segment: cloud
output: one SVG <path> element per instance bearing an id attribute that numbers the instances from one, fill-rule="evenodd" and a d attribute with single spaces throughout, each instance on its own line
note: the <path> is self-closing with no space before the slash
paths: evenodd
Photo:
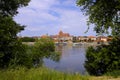
<path id="1" fill-rule="evenodd" d="M 83 16 L 83 15 L 82 11 L 81 13 L 79 7 L 76 6 L 76 1 L 74 0 L 31 0 L 31 1 L 27 7 L 22 8 L 18 9 L 19 13 L 14 19 L 19 23 L 27 26 L 23 32 L 21 34 L 25 36 L 39 36 L 48 33 L 49 35 L 56 34 L 57 34 L 59 30 L 62 30 L 69 33 L 73 35 L 86 35 L 84 33 L 87 28 L 86 21 L 87 21 L 87 17 Z M 91 35 L 95 35 L 94 34 L 91 28 L 90 32 Z M 89 35 L 89 34 L 90 33 L 86 34 Z M 31 34 L 32 33 L 34 34 Z"/>

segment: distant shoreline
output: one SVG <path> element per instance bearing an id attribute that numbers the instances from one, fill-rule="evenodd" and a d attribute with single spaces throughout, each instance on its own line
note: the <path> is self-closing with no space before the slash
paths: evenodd
<path id="1" fill-rule="evenodd" d="M 75 42 L 67 43 L 69 42 L 65 42 L 63 43 L 55 43 L 55 45 L 60 44 L 62 44 L 74 46 L 76 45 L 76 46 L 80 45 L 78 46 L 98 46 L 102 44 L 108 45 L 110 43 L 106 42 L 100 43 L 99 44 L 96 42 Z M 36 43 L 34 42 L 22 42 L 23 44 L 30 45 L 34 45 Z"/>

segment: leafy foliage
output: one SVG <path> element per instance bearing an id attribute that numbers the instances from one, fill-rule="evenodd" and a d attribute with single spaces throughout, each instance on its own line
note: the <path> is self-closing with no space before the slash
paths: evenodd
<path id="1" fill-rule="evenodd" d="M 114 39 L 110 44 L 111 45 L 102 45 L 95 48 L 91 47 L 88 48 L 87 53 L 86 55 L 87 59 L 85 63 L 85 66 L 88 72 L 92 75 L 102 75 L 108 72 L 112 72 L 114 70 L 120 70 L 120 58 L 119 60 L 120 56 L 120 48 L 119 50 L 120 46 L 120 42 L 119 39 L 120 41 L 119 37 L 118 39 Z"/>
<path id="2" fill-rule="evenodd" d="M 107 33 L 109 28 L 111 28 L 114 35 L 119 35 L 120 37 L 120 32 L 119 34 L 120 30 L 120 0 L 77 0 L 77 5 L 80 6 L 81 6 L 81 10 L 87 15 L 89 16 L 89 20 L 88 23 L 91 24 L 89 23 L 93 23 L 95 24 L 95 28 L 94 28 L 97 33 L 105 33 L 103 32 Z M 117 34 L 116 32 L 117 29 Z"/>
<path id="3" fill-rule="evenodd" d="M 0 58 L 0 67 L 7 67 L 8 66 L 10 61 L 13 56 L 13 54 L 17 53 L 18 51 L 16 50 L 20 50 L 18 49 L 20 48 L 16 49 L 19 45 L 16 45 L 20 43 L 17 41 L 17 36 L 15 35 L 23 29 L 23 26 L 19 26 L 21 25 L 15 23 L 12 19 L 11 17 L 4 17 L 0 16 L 0 55 L 2 55 Z"/>
<path id="4" fill-rule="evenodd" d="M 93 75 L 101 75 L 107 72 L 111 72 L 113 70 L 120 70 L 120 59 L 119 61 L 120 55 L 120 24 L 120 0 L 77 0 L 77 5 L 80 6 L 81 6 L 81 10 L 85 13 L 85 15 L 89 16 L 89 19 L 88 24 L 95 24 L 94 31 L 95 29 L 96 33 L 102 34 L 104 33 L 108 33 L 108 31 L 110 28 L 112 32 L 111 32 L 114 39 L 113 40 L 110 44 L 106 46 L 107 45 L 102 45 L 95 48 L 92 47 L 88 48 L 86 56 L 87 58 L 85 65 L 86 68 L 89 73 Z"/>
<path id="5" fill-rule="evenodd" d="M 17 10 L 19 8 L 27 5 L 29 1 L 30 0 L 0 0 L 0 68 L 6 68 L 13 64 L 15 65 L 17 64 L 22 65 L 26 63 L 22 62 L 25 61 L 26 57 L 26 54 L 24 52 L 25 50 L 21 42 L 19 41 L 18 41 L 17 37 L 17 33 L 18 33 L 22 30 L 24 30 L 24 26 L 20 26 L 22 25 L 16 23 L 13 19 L 12 17 L 18 13 Z M 23 59 L 24 57 L 24 60 Z"/>
<path id="6" fill-rule="evenodd" d="M 23 42 L 35 42 L 35 38 L 29 37 L 23 37 L 19 39 Z"/>
<path id="7" fill-rule="evenodd" d="M 12 54 L 12 58 L 10 59 L 9 68 L 15 68 L 16 66 L 23 66 L 27 68 L 30 68 L 33 67 L 32 57 L 31 54 L 28 51 L 30 49 L 28 45 L 23 45 L 23 44 L 21 44 L 21 42 L 19 44 L 16 44 L 15 48 L 14 48 L 14 53 Z M 17 52 L 15 53 L 15 51 Z M 17 50 L 17 51 L 16 50 Z"/>
<path id="8" fill-rule="evenodd" d="M 31 0 L 0 0 L 0 14 L 4 16 L 13 16 L 17 14 L 18 13 L 17 10 L 18 8 L 23 7 L 28 5 L 28 2 Z"/>
<path id="9" fill-rule="evenodd" d="M 0 0 L 0 68 L 4 68 L 20 66 L 24 66 L 28 68 L 32 67 L 34 62 L 34 66 L 35 65 L 39 63 L 42 63 L 42 59 L 45 57 L 53 58 L 56 60 L 58 59 L 53 57 L 55 56 L 53 56 L 55 49 L 54 43 L 49 39 L 41 39 L 37 41 L 33 47 L 25 45 L 22 44 L 20 40 L 20 39 L 17 38 L 17 34 L 22 30 L 24 30 L 24 26 L 20 26 L 22 25 L 16 23 L 13 19 L 14 16 L 18 13 L 17 10 L 19 8 L 28 5 L 28 3 L 30 0 Z M 24 38 L 23 41 L 34 41 L 34 39 L 28 38 Z M 54 55 L 56 56 L 58 55 L 56 54 Z"/>
<path id="10" fill-rule="evenodd" d="M 108 72 L 104 75 L 110 76 L 114 76 L 112 77 L 116 78 L 120 76 L 120 70 L 115 70 L 111 72 Z"/>
<path id="11" fill-rule="evenodd" d="M 43 58 L 49 58 L 55 61 L 59 61 L 59 54 L 55 52 L 55 46 L 53 40 L 49 38 L 42 38 L 37 41 L 35 43 L 33 47 L 33 53 L 32 51 L 33 57 L 33 61 L 34 65 L 39 66 L 40 64 L 40 67 L 43 62 Z"/>

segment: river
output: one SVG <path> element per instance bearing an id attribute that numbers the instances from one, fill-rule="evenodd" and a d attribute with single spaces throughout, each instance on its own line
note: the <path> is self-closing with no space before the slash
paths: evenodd
<path id="1" fill-rule="evenodd" d="M 86 58 L 85 57 L 86 52 L 85 54 L 86 48 L 83 46 L 78 46 L 64 45 L 58 45 L 60 46 L 56 46 L 56 51 L 60 52 L 61 56 L 60 54 L 60 58 L 58 62 L 48 59 L 45 58 L 44 61 L 44 65 L 49 68 L 52 69 L 64 72 L 75 73 L 87 74 L 86 73 L 86 71 L 84 67 L 84 63 Z"/>

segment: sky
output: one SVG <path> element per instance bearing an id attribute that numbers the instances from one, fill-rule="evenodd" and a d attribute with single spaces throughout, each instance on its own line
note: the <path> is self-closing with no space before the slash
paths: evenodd
<path id="1" fill-rule="evenodd" d="M 15 21 L 20 24 L 26 26 L 24 31 L 21 32 L 17 35 L 24 36 L 39 36 L 47 34 L 49 35 L 53 35 L 58 34 L 59 31 L 61 30 L 66 33 L 69 33 L 70 35 L 79 36 L 83 36 L 96 35 L 96 34 L 93 30 L 93 26 L 90 26 L 89 32 L 85 33 L 88 27 L 87 24 L 88 17 L 83 15 L 83 12 L 81 12 L 80 7 L 79 8 L 76 4 L 76 0 L 31 0 L 28 6 L 24 7 L 18 9 L 19 14 L 17 14 L 14 18 Z"/>

